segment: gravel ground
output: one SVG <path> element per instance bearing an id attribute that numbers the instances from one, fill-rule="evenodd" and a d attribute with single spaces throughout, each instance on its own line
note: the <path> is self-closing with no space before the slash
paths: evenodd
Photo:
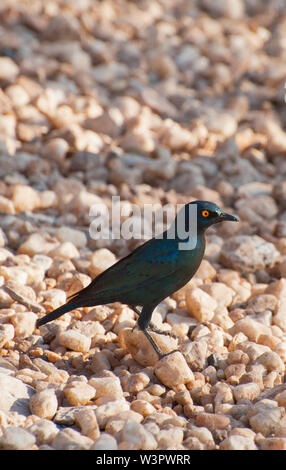
<path id="1" fill-rule="evenodd" d="M 285 375 L 286 353 L 286 102 L 286 6 L 282 0 L 201 0 L 94 1 L 90 0 L 1 0 L 0 12 L 0 449 L 211 449 L 274 450 L 286 449 L 286 390 Z M 136 314 L 126 306 L 118 304 L 76 310 L 36 330 L 36 319 L 65 302 L 67 296 L 87 285 L 94 276 L 136 247 L 141 240 L 95 240 L 89 237 L 90 207 L 102 201 L 110 207 L 112 196 L 120 196 L 129 215 L 133 205 L 153 204 L 158 210 L 166 204 L 182 204 L 194 199 L 208 199 L 241 217 L 238 224 L 225 223 L 208 230 L 206 255 L 196 276 L 183 288 L 158 306 L 152 320 L 158 326 L 177 335 L 178 339 L 156 334 L 158 345 L 166 351 L 179 347 L 180 351 L 159 360 L 141 332 L 135 329 Z"/>

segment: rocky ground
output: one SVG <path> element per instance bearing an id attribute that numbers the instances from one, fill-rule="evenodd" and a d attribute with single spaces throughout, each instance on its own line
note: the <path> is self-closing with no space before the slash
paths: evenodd
<path id="1" fill-rule="evenodd" d="M 286 9 L 284 1 L 242 0 L 147 0 L 143 1 L 41 0 L 2 0 L 0 6 L 0 343 L 0 449 L 286 449 L 286 386 L 284 382 L 286 358 L 286 102 Z M 206 256 L 198 272 L 188 285 L 158 306 L 152 320 L 158 326 L 177 335 L 178 339 L 156 334 L 156 340 L 165 351 L 178 347 L 180 351 L 159 360 L 141 332 L 133 330 L 137 315 L 125 305 L 116 304 L 76 310 L 36 330 L 35 319 L 65 302 L 67 296 L 87 285 L 94 276 L 134 248 L 140 240 L 95 240 L 89 237 L 90 206 L 101 201 L 110 206 L 112 196 L 120 196 L 129 215 L 133 205 L 153 204 L 158 210 L 166 204 L 185 203 L 193 199 L 208 199 L 241 217 L 238 224 L 224 223 L 208 231 Z"/>

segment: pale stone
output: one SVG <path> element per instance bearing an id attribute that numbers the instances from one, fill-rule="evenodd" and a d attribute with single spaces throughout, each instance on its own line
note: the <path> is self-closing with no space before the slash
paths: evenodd
<path id="1" fill-rule="evenodd" d="M 113 81 L 118 79 L 123 78 L 128 75 L 128 69 L 126 65 L 122 63 L 116 62 L 109 62 L 111 63 L 97 65 L 97 66 L 93 67 L 92 74 L 93 78 L 97 81 L 102 84 L 106 84 Z"/>
<path id="2" fill-rule="evenodd" d="M 267 335 L 271 334 L 271 329 L 267 326 L 251 318 L 247 317 L 240 320 L 238 320 L 230 330 L 230 334 L 234 336 L 239 333 L 242 333 L 248 337 L 250 341 L 258 342 L 260 335 Z"/>
<path id="3" fill-rule="evenodd" d="M 114 254 L 109 250 L 106 248 L 101 248 L 94 253 L 91 258 L 91 263 L 89 267 L 89 273 L 91 277 L 95 277 L 103 271 L 104 271 L 116 262 L 116 258 Z"/>
<path id="4" fill-rule="evenodd" d="M 51 190 L 45 190 L 38 193 L 39 199 L 39 205 L 40 209 L 56 208 L 58 204 L 58 198 L 55 192 Z"/>
<path id="5" fill-rule="evenodd" d="M 10 293 L 10 295 L 14 295 L 11 292 L 12 290 L 15 295 L 14 300 L 18 301 L 17 300 L 17 297 L 20 297 L 25 299 L 23 300 L 29 302 L 34 303 L 36 300 L 36 295 L 34 289 L 31 287 L 18 282 L 14 280 L 9 280 L 5 283 L 5 287 Z M 26 281 L 28 281 L 28 277 L 26 272 Z M 1 274 L 1 269 L 0 272 Z"/>
<path id="6" fill-rule="evenodd" d="M 59 430 L 55 423 L 51 421 L 48 419 L 40 419 L 26 429 L 30 432 L 36 437 L 36 441 L 37 445 L 50 444 L 53 440 L 59 431 Z"/>
<path id="7" fill-rule="evenodd" d="M 184 445 L 184 449 L 195 450 L 205 450 L 205 446 L 197 437 L 193 437 L 191 436 L 184 440 L 183 445 Z"/>
<path id="8" fill-rule="evenodd" d="M 0 269 L 0 275 L 1 275 L 8 281 L 13 281 L 21 285 L 25 285 L 27 283 L 28 277 L 27 273 L 25 272 L 24 267 L 12 266 L 11 267 L 1 266 Z"/>
<path id="9" fill-rule="evenodd" d="M 131 409 L 145 417 L 151 415 L 155 410 L 154 406 L 152 404 L 145 400 L 139 399 L 135 400 L 133 400 L 131 404 Z"/>
<path id="10" fill-rule="evenodd" d="M 211 284 L 206 284 L 201 287 L 201 289 L 208 293 L 217 303 L 218 305 L 222 305 L 227 307 L 231 305 L 235 292 L 229 287 L 222 283 L 218 282 L 215 282 Z"/>
<path id="11" fill-rule="evenodd" d="M 212 298 L 209 294 L 205 292 L 201 289 L 199 287 L 186 291 L 186 303 L 189 313 L 192 315 L 200 322 L 210 321 L 214 315 L 214 311 L 217 306 L 216 300 Z"/>
<path id="12" fill-rule="evenodd" d="M 283 406 L 286 410 L 286 390 L 285 390 L 280 393 L 278 393 L 275 397 L 275 401 L 277 401 L 278 405 L 281 406 Z"/>
<path id="13" fill-rule="evenodd" d="M 234 376 L 234 377 L 239 378 L 242 376 L 246 369 L 245 364 L 231 364 L 224 369 L 224 374 L 226 378 L 227 379 Z"/>
<path id="14" fill-rule="evenodd" d="M 217 273 L 216 274 L 216 270 L 208 260 L 204 259 L 203 259 L 194 277 L 199 279 L 203 281 L 210 280 L 214 279 Z"/>
<path id="15" fill-rule="evenodd" d="M 252 428 L 255 432 L 261 432 L 265 437 L 271 434 L 279 431 L 281 427 L 280 423 L 282 415 L 279 407 L 278 409 L 274 409 L 270 412 L 266 414 L 262 413 L 258 413 L 250 418 L 249 421 Z"/>
<path id="16" fill-rule="evenodd" d="M 273 433 L 275 434 L 279 432 L 281 428 L 281 421 L 285 414 L 285 407 L 278 407 L 276 401 L 264 399 L 255 404 L 255 406 L 249 409 L 247 414 L 251 428 L 257 433 L 258 432 L 262 433 L 266 437 Z"/>
<path id="17" fill-rule="evenodd" d="M 118 337 L 121 347 L 128 350 L 132 356 L 139 364 L 143 366 L 147 366 L 156 364 L 158 360 L 158 356 L 151 344 L 142 331 L 137 328 L 133 330 L 127 328 L 119 331 Z M 168 353 L 176 349 L 178 340 L 169 336 L 153 333 L 153 332 L 149 334 L 151 334 L 154 339 L 156 343 L 163 353 Z"/>
<path id="18" fill-rule="evenodd" d="M 229 435 L 238 435 L 251 438 L 251 439 L 255 439 L 256 435 L 256 433 L 250 429 L 249 428 L 237 427 L 238 428 L 234 428 L 230 431 Z M 238 406 L 247 407 L 247 405 L 235 405 Z"/>
<path id="19" fill-rule="evenodd" d="M 167 316 L 167 322 L 171 325 L 172 329 L 172 334 L 176 335 L 183 336 L 187 335 L 189 330 L 190 326 L 194 325 L 194 319 L 179 314 L 173 313 L 169 313 Z"/>
<path id="20" fill-rule="evenodd" d="M 87 243 L 87 239 L 86 234 L 82 231 L 69 227 L 65 226 L 61 226 L 55 233 L 55 235 L 60 242 L 71 242 L 75 247 L 79 248 L 83 248 Z"/>
<path id="21" fill-rule="evenodd" d="M 17 84 L 16 84 L 8 86 L 5 90 L 5 94 L 10 98 L 13 103 L 14 106 L 19 107 L 25 106 L 30 101 L 29 96 L 28 94 L 23 87 Z"/>
<path id="22" fill-rule="evenodd" d="M 207 450 L 214 450 L 215 448 L 215 444 L 211 431 L 205 427 L 200 427 L 193 425 L 192 424 L 190 429 L 188 429 L 188 436 L 195 437 L 203 444 L 205 445 Z"/>
<path id="23" fill-rule="evenodd" d="M 257 397 L 258 397 L 260 393 L 260 389 L 257 383 L 253 383 L 249 382 L 251 383 L 240 384 L 233 388 L 233 394 L 236 401 L 238 401 L 245 398 L 251 401 L 252 401 Z"/>
<path id="24" fill-rule="evenodd" d="M 14 302 L 13 298 L 8 294 L 6 290 L 3 289 L 5 288 L 0 288 L 0 304 L 1 308 L 7 308 L 11 306 Z"/>
<path id="25" fill-rule="evenodd" d="M 184 432 L 182 428 L 177 426 L 172 426 L 168 429 L 164 429 L 160 430 L 156 437 L 158 444 L 159 447 L 164 448 L 175 448 L 182 443 L 184 434 Z"/>
<path id="26" fill-rule="evenodd" d="M 9 199 L 5 197 L 2 195 L 0 195 L 0 211 L 4 213 L 11 214 L 15 214 L 15 208 L 13 202 Z"/>
<path id="27" fill-rule="evenodd" d="M 131 120 L 129 119 L 135 118 L 140 114 L 141 104 L 138 103 L 133 97 L 129 96 L 117 96 L 114 101 L 114 103 L 126 120 Z"/>
<path id="28" fill-rule="evenodd" d="M 240 349 L 248 355 L 250 362 L 255 361 L 259 356 L 265 352 L 266 352 L 270 351 L 269 347 L 259 344 L 254 343 L 256 342 L 247 341 L 247 336 L 246 338 L 244 334 L 243 336 L 243 341 L 239 343 L 239 349 Z M 261 366 L 260 367 L 264 369 L 264 368 L 265 367 Z M 243 333 L 238 333 L 241 334 Z"/>
<path id="29" fill-rule="evenodd" d="M 173 116 L 176 114 L 176 110 L 175 106 L 153 88 L 145 86 L 142 91 L 141 93 L 141 97 L 144 103 L 145 104 L 156 112 L 158 113 L 167 114 Z"/>
<path id="30" fill-rule="evenodd" d="M 261 294 L 263 295 L 258 295 L 251 298 L 248 303 L 248 307 L 254 310 L 255 312 L 256 313 L 263 312 L 268 309 L 273 310 L 274 310 L 277 303 L 277 299 L 274 295 L 266 294 Z"/>
<path id="31" fill-rule="evenodd" d="M 95 341 L 98 335 L 103 335 L 105 334 L 105 330 L 103 326 L 100 322 L 96 321 L 77 321 L 72 324 L 72 328 L 71 329 L 75 330 L 86 336 L 90 338 L 95 338 Z"/>
<path id="32" fill-rule="evenodd" d="M 13 326 L 14 326 L 15 336 L 20 336 L 24 338 L 30 336 L 33 332 L 34 331 L 37 318 L 38 318 L 36 314 L 32 312 L 18 312 L 20 313 L 16 313 L 11 316 L 10 320 Z"/>
<path id="33" fill-rule="evenodd" d="M 283 302 L 279 302 L 279 305 L 275 314 L 273 317 L 273 323 L 278 326 L 281 330 L 285 332 L 286 330 L 286 322 L 285 315 L 286 307 L 286 303 L 285 301 Z"/>
<path id="34" fill-rule="evenodd" d="M 286 438 L 284 437 L 269 437 L 267 438 L 259 441 L 259 448 L 262 450 L 286 450 Z"/>
<path id="35" fill-rule="evenodd" d="M 75 430 L 70 428 L 65 428 L 67 429 L 60 430 L 55 437 L 51 444 L 54 449 L 59 450 L 86 450 L 90 449 L 91 445 L 93 444 L 93 440 L 86 436 L 84 436 Z"/>
<path id="36" fill-rule="evenodd" d="M 63 290 L 59 289 L 48 289 L 50 290 L 42 291 L 40 293 L 43 298 L 43 303 L 46 309 L 51 311 L 59 307 L 65 303 L 66 301 L 66 294 Z"/>
<path id="37" fill-rule="evenodd" d="M 225 266 L 242 271 L 255 271 L 259 269 L 263 269 L 266 267 L 271 267 L 279 259 L 280 255 L 273 243 L 268 242 L 259 236 L 257 235 L 250 236 L 246 235 L 238 235 L 227 240 L 224 244 L 221 251 L 221 261 Z"/>
<path id="38" fill-rule="evenodd" d="M 64 393 L 66 397 L 69 401 L 71 405 L 76 406 L 86 405 L 88 403 L 94 398 L 95 394 L 95 388 L 90 385 L 86 383 L 82 382 L 74 382 L 72 383 L 67 385 L 64 389 Z"/>
<path id="39" fill-rule="evenodd" d="M 274 347 L 274 352 L 276 352 L 282 360 L 284 362 L 286 362 L 286 344 L 283 342 L 281 342 Z"/>
<path id="40" fill-rule="evenodd" d="M 27 274 L 27 283 L 31 284 L 36 283 L 36 284 L 42 281 L 43 281 L 45 273 L 44 269 L 36 263 L 31 262 L 30 265 L 26 264 L 22 266 L 22 270 Z"/>
<path id="41" fill-rule="evenodd" d="M 97 419 L 100 429 L 104 429 L 109 418 L 118 414 L 123 411 L 128 411 L 130 406 L 128 402 L 122 399 L 120 400 L 115 400 L 102 405 L 98 406 L 95 411 Z"/>
<path id="42" fill-rule="evenodd" d="M 229 365 L 239 363 L 246 364 L 249 362 L 249 358 L 248 355 L 239 349 L 238 349 L 234 351 L 230 351 L 227 358 L 227 362 Z"/>
<path id="43" fill-rule="evenodd" d="M 131 410 L 123 411 L 114 416 L 111 416 L 108 420 L 105 427 L 105 431 L 113 435 L 116 435 L 123 427 L 128 419 L 132 419 L 130 420 L 135 421 L 140 424 L 143 420 L 143 416 L 135 411 L 130 409 Z"/>
<path id="44" fill-rule="evenodd" d="M 117 442 L 115 438 L 111 435 L 106 433 L 101 433 L 99 437 L 94 443 L 90 449 L 93 450 L 117 450 Z"/>
<path id="45" fill-rule="evenodd" d="M 207 362 L 208 350 L 208 346 L 206 341 L 193 341 L 189 342 L 182 346 L 182 351 L 187 362 L 192 368 L 192 370 L 198 371 L 203 370 L 206 366 Z"/>
<path id="46" fill-rule="evenodd" d="M 105 431 L 113 435 L 117 435 L 123 428 L 127 420 L 131 420 L 136 422 L 139 423 L 143 420 L 143 416 L 135 411 L 131 410 L 124 411 L 108 419 L 105 429 Z"/>
<path id="47" fill-rule="evenodd" d="M 88 383 L 95 388 L 95 398 L 104 397 L 113 397 L 113 399 L 119 399 L 123 397 L 123 392 L 120 381 L 118 377 L 114 376 L 115 377 L 94 377 L 90 378 Z"/>
<path id="48" fill-rule="evenodd" d="M 266 368 L 268 372 L 275 371 L 282 373 L 284 372 L 285 368 L 285 367 L 283 362 L 277 353 L 273 351 L 268 351 L 270 352 L 266 352 L 259 356 L 256 360 L 257 363 L 261 364 Z"/>
<path id="49" fill-rule="evenodd" d="M 230 317 L 227 308 L 223 306 L 221 308 L 219 305 L 215 311 L 212 321 L 214 323 L 220 327 L 225 331 L 228 331 L 234 324 L 234 323 Z"/>
<path id="50" fill-rule="evenodd" d="M 158 378 L 162 383 L 170 388 L 176 388 L 177 386 L 191 382 L 194 382 L 194 376 L 185 359 L 183 355 L 179 352 L 175 352 L 168 355 L 159 360 L 155 367 L 155 373 Z"/>
<path id="51" fill-rule="evenodd" d="M 278 300 L 283 300 L 286 294 L 286 279 L 282 278 L 282 279 L 277 280 L 274 282 L 269 284 L 266 289 L 265 291 L 265 295 L 266 294 L 274 295 Z"/>
<path id="52" fill-rule="evenodd" d="M 88 337 L 75 330 L 70 329 L 65 331 L 59 332 L 59 333 L 57 337 L 60 344 L 65 347 L 74 351 L 83 352 L 88 352 L 90 348 L 91 343 L 91 339 Z"/>
<path id="53" fill-rule="evenodd" d="M 19 414 L 27 416 L 29 415 L 29 400 L 35 391 L 30 386 L 25 384 L 20 380 L 16 378 L 0 373 L 0 387 L 1 391 L 0 398 L 0 410 L 7 411 L 15 411 Z"/>
<path id="54" fill-rule="evenodd" d="M 67 296 L 68 297 L 78 292 L 89 285 L 91 281 L 91 277 L 87 275 L 82 273 L 77 273 L 71 277 L 68 278 L 67 283 L 68 291 L 66 292 Z M 85 316 L 83 320 L 83 322 L 87 320 Z M 65 286 L 64 289 L 66 290 Z M 59 287 L 61 287 L 60 284 Z"/>
<path id="55" fill-rule="evenodd" d="M 32 211 L 38 208 L 40 204 L 38 193 L 32 187 L 25 185 L 15 185 L 13 189 L 12 195 L 12 199 L 16 212 L 28 211 Z"/>
<path id="56" fill-rule="evenodd" d="M 230 19 L 234 19 L 238 20 L 238 21 L 244 17 L 246 7 L 243 1 L 239 0 L 233 4 L 228 2 L 227 0 L 221 0 L 218 2 L 214 3 L 210 0 L 202 0 L 202 6 L 212 18 L 216 18 L 225 17 Z"/>
<path id="57" fill-rule="evenodd" d="M 7 450 L 27 450 L 32 449 L 36 441 L 35 436 L 26 430 L 22 428 L 14 426 L 10 426 L 4 430 L 3 434 L 0 438 L 0 448 Z"/>
<path id="58" fill-rule="evenodd" d="M 226 137 L 230 137 L 236 133 L 237 127 L 237 122 L 235 118 L 229 113 L 217 113 L 215 112 L 205 118 L 204 122 L 209 131 L 221 134 Z"/>
<path id="59" fill-rule="evenodd" d="M 109 361 L 107 357 L 103 352 L 98 351 L 93 354 L 91 363 L 90 367 L 93 372 L 96 373 L 100 372 L 103 370 L 110 370 L 111 368 L 110 362 Z"/>
<path id="60" fill-rule="evenodd" d="M 255 445 L 254 440 L 249 437 L 236 435 L 232 435 L 222 441 L 219 448 L 222 450 L 257 450 L 257 446 Z"/>
<path id="61" fill-rule="evenodd" d="M 14 326 L 10 324 L 0 324 L 0 348 L 6 347 L 5 346 L 5 344 L 11 340 L 14 336 L 15 330 L 14 331 Z"/>
<path id="62" fill-rule="evenodd" d="M 58 403 L 57 398 L 53 389 L 47 389 L 38 392 L 33 395 L 30 400 L 30 407 L 31 413 L 36 415 L 41 418 L 52 419 L 56 413 L 58 407 Z"/>
<path id="63" fill-rule="evenodd" d="M 1 58 L 0 56 L 0 80 L 14 80 L 18 74 L 19 72 L 19 68 L 17 64 L 9 57 L 2 56 Z"/>
<path id="64" fill-rule="evenodd" d="M 120 432 L 120 441 L 125 441 L 136 446 L 135 448 L 145 450 L 152 450 L 157 448 L 157 442 L 153 435 L 150 432 L 146 431 L 143 425 L 132 420 L 128 419 Z"/>
<path id="65" fill-rule="evenodd" d="M 187 129 L 183 128 L 180 124 L 170 119 L 166 119 L 164 123 L 163 129 L 162 142 L 165 145 L 173 151 L 177 151 L 191 149 L 197 141 L 196 137 Z"/>
<path id="66" fill-rule="evenodd" d="M 76 248 L 72 242 L 67 241 L 62 243 L 50 251 L 49 250 L 49 255 L 52 257 L 57 257 L 67 259 L 79 258 L 80 256 L 78 249 Z"/>
<path id="67" fill-rule="evenodd" d="M 230 423 L 230 418 L 227 416 L 220 414 L 215 414 L 202 412 L 196 416 L 195 423 L 198 426 L 206 427 L 208 429 L 212 432 L 213 431 L 217 429 L 227 429 Z"/>
<path id="68" fill-rule="evenodd" d="M 125 392 L 133 393 L 137 393 L 144 389 L 149 383 L 150 379 L 148 375 L 142 372 L 138 372 L 140 373 L 132 374 L 128 374 L 124 376 L 122 376 L 121 381 L 122 387 Z"/>
<path id="69" fill-rule="evenodd" d="M 90 211 L 92 207 L 92 206 L 103 203 L 102 199 L 95 194 L 89 192 L 84 190 L 83 190 L 74 195 L 74 196 L 70 202 L 69 204 L 70 210 L 76 214 L 87 213 L 88 215 Z"/>
<path id="70" fill-rule="evenodd" d="M 41 154 L 46 158 L 50 160 L 53 160 L 59 163 L 63 162 L 65 160 L 69 147 L 67 141 L 61 138 L 54 138 L 48 141 L 42 150 Z"/>
<path id="71" fill-rule="evenodd" d="M 82 433 L 83 434 L 93 440 L 95 440 L 99 438 L 100 434 L 99 428 L 94 410 L 87 408 L 89 407 L 78 410 L 75 414 L 75 421 L 80 428 Z"/>
<path id="72" fill-rule="evenodd" d="M 34 233 L 29 235 L 25 241 L 19 246 L 18 252 L 22 254 L 27 254 L 32 257 L 37 254 L 47 254 L 59 244 L 58 240 L 46 233 Z"/>

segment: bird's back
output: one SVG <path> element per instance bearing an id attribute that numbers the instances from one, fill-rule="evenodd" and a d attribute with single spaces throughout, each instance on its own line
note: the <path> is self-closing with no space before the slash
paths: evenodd
<path id="1" fill-rule="evenodd" d="M 194 275 L 200 264 L 204 253 L 205 245 L 204 235 L 198 237 L 195 249 L 191 250 L 179 250 L 177 239 L 165 239 L 153 238 L 140 246 L 129 255 L 116 263 L 93 280 L 87 287 L 74 296 L 75 300 L 81 301 L 81 297 L 85 302 L 86 306 L 100 304 L 118 302 L 134 305 L 155 305 L 168 296 L 183 286 Z"/>

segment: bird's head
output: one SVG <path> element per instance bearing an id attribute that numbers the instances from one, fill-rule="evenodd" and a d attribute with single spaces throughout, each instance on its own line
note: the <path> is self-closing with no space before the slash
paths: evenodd
<path id="1" fill-rule="evenodd" d="M 205 231 L 209 227 L 214 224 L 225 221 L 238 221 L 238 218 L 230 214 L 224 212 L 214 203 L 207 201 L 193 201 L 193 202 L 186 204 L 182 210 L 178 213 L 175 221 L 177 233 L 178 235 L 180 231 L 180 227 L 182 229 L 181 233 L 189 234 L 192 228 L 196 227 L 198 231 Z M 184 234 L 183 237 L 178 238 L 184 238 Z"/>
<path id="2" fill-rule="evenodd" d="M 207 201 L 195 201 L 187 204 L 186 208 L 189 206 L 196 206 L 197 220 L 197 226 L 202 228 L 206 228 L 214 224 L 225 221 L 236 221 L 240 220 L 235 216 L 224 212 L 214 203 Z"/>

